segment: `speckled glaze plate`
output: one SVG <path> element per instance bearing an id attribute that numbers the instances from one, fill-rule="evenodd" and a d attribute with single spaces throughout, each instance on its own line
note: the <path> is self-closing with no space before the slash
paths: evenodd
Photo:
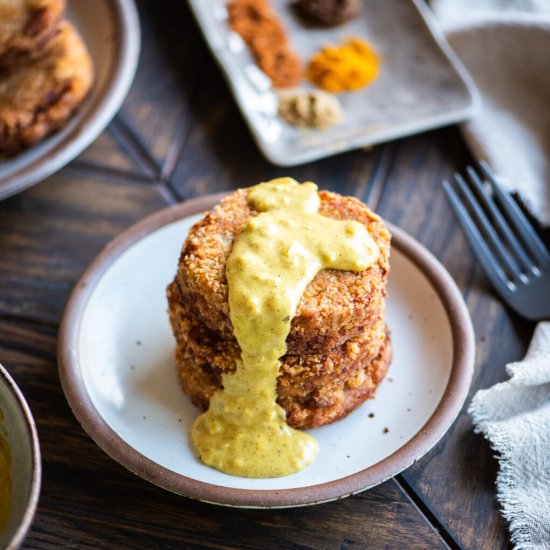
<path id="1" fill-rule="evenodd" d="M 138 17 L 133 0 L 67 0 L 66 16 L 78 29 L 91 54 L 95 72 L 95 83 L 87 99 L 65 126 L 57 132 L 26 151 L 10 159 L 0 159 L 0 200 L 19 192 L 44 179 L 67 164 L 93 142 L 114 116 L 125 98 L 134 76 L 137 65 L 140 45 L 140 30 Z"/>
<path id="2" fill-rule="evenodd" d="M 60 332 L 58 354 L 61 382 L 69 403 L 83 427 L 103 450 L 136 474 L 171 491 L 208 502 L 241 507 L 287 507 L 321 503 L 365 490 L 399 473 L 425 454 L 443 435 L 459 413 L 467 394 L 473 370 L 474 342 L 471 323 L 462 297 L 448 273 L 422 246 L 393 226 L 392 271 L 389 286 L 387 321 L 392 331 L 394 361 L 374 400 L 367 402 L 338 423 L 310 431 L 320 443 L 320 454 L 312 466 L 296 474 L 278 479 L 249 479 L 225 475 L 200 463 L 189 444 L 189 428 L 199 412 L 179 389 L 173 359 L 175 344 L 167 319 L 165 289 L 174 276 L 181 247 L 191 225 L 220 199 L 220 195 L 200 198 L 164 210 L 133 226 L 109 244 L 87 269 L 73 291 L 65 311 Z"/>
<path id="3" fill-rule="evenodd" d="M 323 45 L 339 43 L 348 36 L 357 36 L 369 40 L 382 59 L 379 77 L 369 86 L 357 92 L 337 94 L 346 116 L 342 123 L 324 131 L 298 129 L 283 123 L 277 115 L 277 97 L 268 78 L 257 68 L 249 51 L 239 35 L 231 31 L 227 23 L 226 0 L 188 0 L 207 42 L 219 64 L 257 144 L 268 160 L 282 166 L 296 165 L 359 147 L 368 146 L 464 120 L 473 113 L 478 102 L 478 94 L 472 81 L 446 42 L 430 11 L 422 0 L 360 0 L 363 8 L 360 16 L 336 29 L 313 29 L 304 27 L 295 16 L 288 0 L 269 0 L 285 26 L 293 49 L 305 64 Z M 304 79 L 299 87 L 311 87 Z"/>

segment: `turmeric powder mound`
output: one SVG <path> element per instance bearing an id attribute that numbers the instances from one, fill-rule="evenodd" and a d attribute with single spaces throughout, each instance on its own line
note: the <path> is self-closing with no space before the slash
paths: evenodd
<path id="1" fill-rule="evenodd" d="M 338 92 L 358 90 L 366 86 L 377 77 L 379 70 L 379 58 L 370 45 L 364 40 L 357 38 L 350 38 L 340 46 L 327 46 L 313 56 L 308 66 L 306 75 L 315 84 L 329 92 Z"/>
<path id="2" fill-rule="evenodd" d="M 299 58 L 291 49 L 284 28 L 267 0 L 232 0 L 227 4 L 229 26 L 241 36 L 250 49 L 257 64 L 271 80 L 274 87 L 282 88 L 296 85 L 302 76 L 302 70 Z"/>

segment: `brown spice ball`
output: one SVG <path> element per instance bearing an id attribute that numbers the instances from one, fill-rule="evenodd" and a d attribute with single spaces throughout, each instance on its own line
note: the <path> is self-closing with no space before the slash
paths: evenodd
<path id="1" fill-rule="evenodd" d="M 359 14 L 361 7 L 359 0 L 298 0 L 292 4 L 293 8 L 306 25 L 329 27 L 337 26 L 354 17 Z"/>

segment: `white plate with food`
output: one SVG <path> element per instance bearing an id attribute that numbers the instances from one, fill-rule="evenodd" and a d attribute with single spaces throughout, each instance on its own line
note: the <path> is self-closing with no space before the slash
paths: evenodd
<path id="1" fill-rule="evenodd" d="M 233 31 L 228 20 L 227 0 L 188 0 L 208 44 L 220 66 L 256 142 L 267 159 L 278 165 L 289 166 L 311 161 L 355 148 L 372 145 L 464 120 L 474 112 L 478 102 L 478 94 L 472 81 L 447 43 L 428 7 L 420 0 L 409 1 L 395 0 L 388 1 L 364 0 L 355 3 L 361 6 L 358 15 L 333 28 L 304 26 L 288 0 L 269 0 L 274 12 L 285 30 L 292 54 L 298 55 L 304 71 L 310 59 L 325 46 L 340 44 L 351 36 L 366 40 L 374 49 L 379 59 L 378 76 L 365 88 L 335 94 L 343 112 L 340 122 L 322 130 L 294 126 L 283 121 L 278 114 L 278 91 L 285 92 L 285 88 L 272 88 L 272 82 L 258 67 L 251 52 L 239 34 Z M 303 76 L 292 89 L 308 90 L 319 89 Z M 243 32 L 252 33 L 251 44 L 254 39 L 254 27 L 247 23 Z M 339 1 L 331 4 L 342 6 L 355 2 Z M 267 70 L 274 65 L 266 62 Z"/>
<path id="2" fill-rule="evenodd" d="M 74 113 L 65 121 L 67 114 L 80 99 L 80 95 L 88 85 L 89 74 L 82 68 L 82 61 L 76 61 L 79 69 L 70 69 L 73 89 L 67 90 L 56 85 L 51 90 L 29 76 L 37 63 L 47 73 L 48 59 L 41 52 L 38 59 L 31 62 L 14 54 L 15 60 L 10 59 L 11 68 L 7 77 L 5 72 L 0 80 L 13 78 L 13 83 L 28 77 L 36 84 L 36 93 L 24 97 L 19 94 L 20 104 L 15 113 L 5 96 L 1 97 L 0 114 L 6 113 L 10 120 L 16 115 L 22 120 L 12 127 L 12 122 L 0 120 L 0 124 L 6 124 L 6 133 L 0 142 L 0 152 L 5 151 L 0 161 L 0 199 L 10 196 L 44 179 L 67 164 L 93 142 L 114 116 L 127 94 L 137 66 L 140 44 L 140 30 L 137 12 L 132 0 L 102 0 L 94 2 L 83 0 L 67 0 L 66 12 L 61 17 L 60 26 L 65 25 L 65 20 L 76 29 L 89 53 L 93 67 L 93 83 L 90 91 Z M 51 48 L 51 56 L 55 57 L 62 47 L 66 47 L 69 57 L 77 57 L 73 40 Z M 51 128 L 58 128 L 51 135 L 44 137 L 28 148 L 26 144 L 35 141 Z M 63 6 L 64 1 L 52 0 L 52 4 Z M 29 125 L 23 132 L 16 129 L 23 124 Z M 59 63 L 59 70 L 67 72 L 66 68 Z M 30 71 L 28 76 L 18 71 Z"/>
<path id="3" fill-rule="evenodd" d="M 173 280 L 182 245 L 191 226 L 220 199 L 219 195 L 200 198 L 164 210 L 140 222 L 120 235 L 94 260 L 75 287 L 64 314 L 58 348 L 60 375 L 67 400 L 84 428 L 103 450 L 136 474 L 164 488 L 186 496 L 218 504 L 249 507 L 284 507 L 314 504 L 340 498 L 372 487 L 404 470 L 431 449 L 453 423 L 465 400 L 473 371 L 474 343 L 472 327 L 462 296 L 448 273 L 426 249 L 398 228 L 392 227 L 391 271 L 387 303 L 387 323 L 392 333 L 393 361 L 373 400 L 367 401 L 342 420 L 309 431 L 317 440 L 321 449 L 313 465 L 287 477 L 256 479 L 228 475 L 200 463 L 192 447 L 189 435 L 191 424 L 200 412 L 180 389 L 174 363 L 174 341 L 167 315 L 166 287 Z"/>

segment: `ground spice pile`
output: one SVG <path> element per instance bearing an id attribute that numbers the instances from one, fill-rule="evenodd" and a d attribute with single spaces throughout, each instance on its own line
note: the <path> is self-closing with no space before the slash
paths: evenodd
<path id="1" fill-rule="evenodd" d="M 334 27 L 342 24 L 359 14 L 361 10 L 360 0 L 296 0 L 292 5 L 293 9 L 303 22 L 308 26 Z"/>
<path id="2" fill-rule="evenodd" d="M 338 92 L 358 90 L 364 87 L 374 80 L 378 74 L 379 66 L 379 58 L 370 45 L 364 40 L 357 38 L 351 38 L 339 46 L 329 46 L 324 48 L 312 57 L 307 69 L 307 77 L 314 83 L 329 92 Z"/>
<path id="3" fill-rule="evenodd" d="M 256 63 L 271 80 L 274 87 L 282 88 L 296 85 L 300 79 L 302 72 L 300 61 L 297 55 L 291 50 L 285 30 L 280 21 L 267 0 L 232 0 L 227 4 L 229 24 L 233 30 L 239 34 L 251 50 Z"/>
<path id="4" fill-rule="evenodd" d="M 300 90 L 281 93 L 279 97 L 279 105 L 278 112 L 282 119 L 289 124 L 296 126 L 319 129 L 324 129 L 334 125 L 340 122 L 343 116 L 342 110 L 338 101 L 335 96 L 319 90 Z"/>

